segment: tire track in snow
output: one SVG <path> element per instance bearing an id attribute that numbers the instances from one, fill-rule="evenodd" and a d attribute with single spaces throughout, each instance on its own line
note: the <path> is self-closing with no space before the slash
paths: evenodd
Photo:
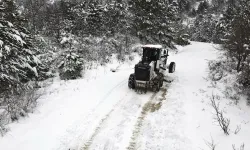
<path id="1" fill-rule="evenodd" d="M 96 108 L 101 105 L 101 104 L 105 102 L 105 101 L 112 93 L 113 92 L 118 88 L 123 86 L 127 81 L 127 79 L 124 79 L 124 80 L 120 82 L 110 90 L 109 89 L 109 93 L 108 91 L 107 93 L 97 105 L 94 105 L 96 106 L 92 109 L 91 109 L 89 114 L 84 117 L 85 118 L 89 118 L 89 116 L 90 116 L 94 113 L 95 113 Z"/>
<path id="2" fill-rule="evenodd" d="M 93 141 L 98 134 L 101 130 L 104 125 L 107 121 L 113 112 L 118 108 L 119 108 L 121 107 L 117 107 L 122 104 L 122 100 L 123 102 L 127 96 L 129 92 L 129 90 L 124 97 L 116 103 L 114 107 L 107 113 L 109 114 L 107 114 L 103 117 L 99 123 L 99 125 L 95 128 L 94 132 L 89 139 L 84 145 L 84 146 L 79 149 L 82 150 L 88 150 L 92 144 Z"/>
<path id="3" fill-rule="evenodd" d="M 128 147 L 126 148 L 129 150 L 133 150 L 137 149 L 136 145 L 137 141 L 138 136 L 139 137 L 141 130 L 142 125 L 145 118 L 150 111 L 153 112 L 156 110 L 159 110 L 161 106 L 161 103 L 164 99 L 167 92 L 167 88 L 166 90 L 165 88 L 161 90 L 162 92 L 162 97 L 164 97 L 160 99 L 159 98 L 160 102 L 156 104 L 152 102 L 159 93 L 154 93 L 150 98 L 148 102 L 144 105 L 142 109 L 141 114 L 138 118 L 133 131 L 132 134 L 131 140 Z"/>
<path id="4" fill-rule="evenodd" d="M 97 105 L 97 106 L 104 102 L 104 100 L 106 100 L 111 93 L 116 89 L 124 85 L 127 81 L 127 79 L 125 79 L 122 81 L 110 90 L 104 97 Z"/>
<path id="5" fill-rule="evenodd" d="M 127 83 L 127 79 L 125 79 L 123 80 L 117 84 L 105 94 L 101 101 L 100 101 L 91 109 L 87 115 L 86 114 L 83 116 L 78 120 L 73 123 L 70 128 L 67 132 L 72 136 L 72 133 L 75 133 L 75 136 L 74 136 L 69 139 L 67 138 L 69 138 L 67 134 L 66 134 L 61 137 L 68 137 L 64 139 L 62 139 L 61 144 L 62 145 L 60 149 L 59 147 L 58 150 L 64 149 L 62 147 L 68 146 L 73 141 L 77 139 L 79 139 L 84 135 L 80 133 L 78 133 L 80 129 L 84 128 L 83 127 L 87 128 L 89 124 L 94 120 L 92 119 L 96 119 L 100 116 L 96 115 L 99 107 L 100 107 L 111 94 L 116 90 L 123 86 Z"/>

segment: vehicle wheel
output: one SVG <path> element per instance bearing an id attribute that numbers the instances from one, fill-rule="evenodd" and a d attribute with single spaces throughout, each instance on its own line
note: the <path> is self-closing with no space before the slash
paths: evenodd
<path id="1" fill-rule="evenodd" d="M 160 80 L 160 87 L 164 86 L 163 85 L 163 80 Z"/>
<path id="2" fill-rule="evenodd" d="M 144 88 L 144 93 L 147 93 L 147 87 Z"/>
<path id="3" fill-rule="evenodd" d="M 153 90 L 154 92 L 158 92 L 160 89 L 160 82 L 157 82 L 154 86 Z"/>
<path id="4" fill-rule="evenodd" d="M 175 72 L 176 65 L 175 62 L 171 62 L 169 66 L 169 73 L 171 73 Z"/>
<path id="5" fill-rule="evenodd" d="M 133 74 L 132 73 L 129 77 L 128 83 L 128 87 L 131 89 L 135 89 L 135 75 Z"/>
<path id="6" fill-rule="evenodd" d="M 156 89 L 156 91 L 157 93 L 160 89 L 160 84 L 162 83 L 158 82 Z"/>

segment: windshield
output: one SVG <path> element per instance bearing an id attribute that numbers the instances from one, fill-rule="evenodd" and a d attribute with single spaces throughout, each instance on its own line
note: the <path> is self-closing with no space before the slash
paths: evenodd
<path id="1" fill-rule="evenodd" d="M 155 61 L 159 59 L 159 57 L 160 49 L 145 48 L 143 50 L 143 56 L 142 60 L 145 61 Z"/>

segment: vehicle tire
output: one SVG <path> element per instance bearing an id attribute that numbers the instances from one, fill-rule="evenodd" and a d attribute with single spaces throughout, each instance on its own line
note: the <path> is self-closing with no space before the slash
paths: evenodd
<path id="1" fill-rule="evenodd" d="M 175 72 L 176 65 L 175 62 L 171 62 L 169 66 L 169 73 L 171 73 Z"/>
<path id="2" fill-rule="evenodd" d="M 147 85 L 144 89 L 144 93 L 147 93 Z"/>
<path id="3" fill-rule="evenodd" d="M 156 92 L 159 92 L 160 90 L 160 83 L 159 81 L 156 88 Z"/>
<path id="4" fill-rule="evenodd" d="M 163 80 L 160 80 L 160 87 L 164 86 L 163 85 Z"/>
<path id="5" fill-rule="evenodd" d="M 128 87 L 131 89 L 135 89 L 135 75 L 133 74 L 132 73 L 129 77 L 128 83 Z"/>
<path id="6" fill-rule="evenodd" d="M 160 89 L 160 82 L 157 81 L 154 85 L 153 90 L 154 92 L 158 92 Z"/>

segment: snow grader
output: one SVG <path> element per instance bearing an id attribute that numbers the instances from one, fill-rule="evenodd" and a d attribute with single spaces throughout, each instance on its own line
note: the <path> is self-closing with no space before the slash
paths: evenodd
<path id="1" fill-rule="evenodd" d="M 130 74 L 128 82 L 128 86 L 130 89 L 134 89 L 137 91 L 143 91 L 146 93 L 149 88 L 155 92 L 158 92 L 163 85 L 163 82 L 167 80 L 164 79 L 164 73 L 167 69 L 169 73 L 173 73 L 175 70 L 176 65 L 175 62 L 172 62 L 168 65 L 167 66 L 168 50 L 164 49 L 161 45 L 142 45 L 143 53 L 141 60 L 138 64 L 135 65 L 134 69 L 134 73 Z"/>

